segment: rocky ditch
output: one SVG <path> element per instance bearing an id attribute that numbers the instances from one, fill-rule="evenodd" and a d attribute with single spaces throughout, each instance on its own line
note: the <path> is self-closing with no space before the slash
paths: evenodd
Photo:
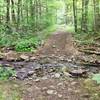
<path id="1" fill-rule="evenodd" d="M 15 76 L 14 76 L 9 79 L 18 79 L 22 80 L 29 79 L 36 79 L 40 77 L 43 78 L 41 77 L 53 78 L 68 77 L 78 78 L 79 77 L 84 77 L 84 78 L 88 77 L 88 74 L 94 73 L 98 72 L 98 68 L 91 66 L 93 67 L 82 66 L 78 64 L 77 65 L 73 59 L 73 61 L 70 59 L 61 58 L 63 59 L 60 58 L 62 57 L 58 58 L 57 57 L 54 59 L 51 57 L 43 57 L 41 58 L 36 59 L 33 61 L 24 61 L 26 60 L 22 61 L 0 61 L 0 65 L 1 65 L 6 68 L 12 67 L 11 68 L 16 72 Z"/>

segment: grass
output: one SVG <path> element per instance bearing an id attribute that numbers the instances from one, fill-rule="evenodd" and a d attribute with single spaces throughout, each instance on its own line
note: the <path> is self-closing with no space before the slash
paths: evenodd
<path id="1" fill-rule="evenodd" d="M 21 100 L 21 95 L 22 93 L 19 87 L 19 86 L 21 86 L 16 83 L 11 81 L 0 81 L 0 100 Z"/>
<path id="2" fill-rule="evenodd" d="M 85 89 L 86 90 L 90 97 L 89 100 L 100 100 L 100 85 L 99 85 L 94 81 L 90 79 L 85 79 L 84 83 L 83 81 L 83 87 L 82 85 L 83 89 Z"/>

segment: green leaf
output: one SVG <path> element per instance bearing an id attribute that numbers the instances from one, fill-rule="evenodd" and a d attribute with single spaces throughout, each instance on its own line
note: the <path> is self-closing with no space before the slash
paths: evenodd
<path id="1" fill-rule="evenodd" d="M 100 83 L 100 74 L 94 74 L 92 78 L 92 80 L 96 81 L 99 85 Z"/>

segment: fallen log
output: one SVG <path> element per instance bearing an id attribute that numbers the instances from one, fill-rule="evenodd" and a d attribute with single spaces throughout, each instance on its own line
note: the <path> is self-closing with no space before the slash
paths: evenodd
<path id="1" fill-rule="evenodd" d="M 93 54 L 100 55 L 100 52 L 96 51 L 84 50 L 80 50 L 78 51 L 83 52 L 89 54 Z"/>
<path id="2" fill-rule="evenodd" d="M 100 67 L 100 62 L 99 64 L 93 63 L 79 63 L 80 65 L 85 66 L 91 66 L 96 67 Z"/>

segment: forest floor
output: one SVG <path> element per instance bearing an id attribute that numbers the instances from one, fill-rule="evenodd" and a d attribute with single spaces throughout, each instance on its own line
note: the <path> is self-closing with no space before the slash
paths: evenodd
<path id="1" fill-rule="evenodd" d="M 100 87 L 96 82 L 92 81 L 90 77 L 95 73 L 99 73 L 100 65 L 100 49 L 99 40 L 96 41 L 98 42 L 94 45 L 95 44 L 89 45 L 80 45 L 76 43 L 71 33 L 60 31 L 58 31 L 53 33 L 45 42 L 42 46 L 38 48 L 37 52 L 35 54 L 31 53 L 18 53 L 14 51 L 8 49 L 4 50 L 4 47 L 1 51 L 2 53 L 0 57 L 1 58 L 0 63 L 2 65 L 8 67 L 10 66 L 16 70 L 16 76 L 11 78 L 10 81 L 6 82 L 0 82 L 0 86 L 1 90 L 0 93 L 4 94 L 3 95 L 0 100 L 99 100 L 100 96 Z M 11 91 L 18 91 L 15 94 Z M 7 94 L 5 93 L 9 94 L 7 96 L 3 96 Z"/>

